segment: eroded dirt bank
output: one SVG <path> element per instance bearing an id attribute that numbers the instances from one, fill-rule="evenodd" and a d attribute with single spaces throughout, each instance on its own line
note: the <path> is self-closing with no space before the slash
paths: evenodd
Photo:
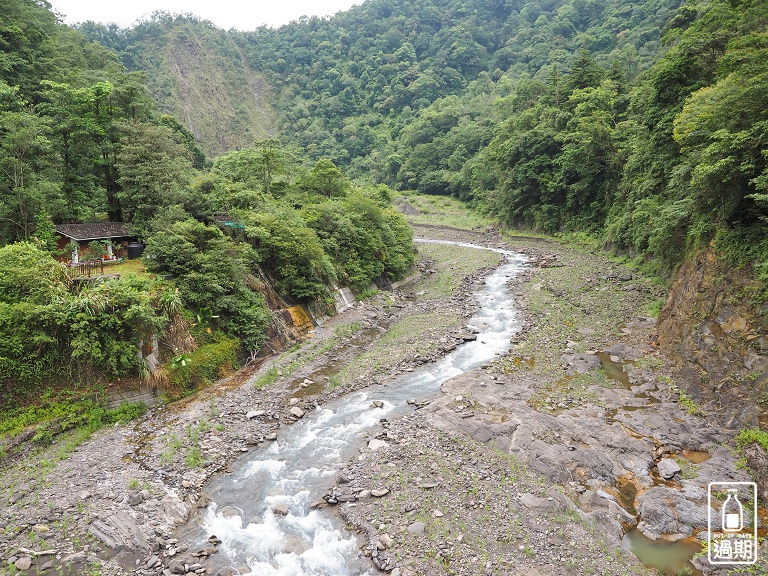
<path id="1" fill-rule="evenodd" d="M 383 424 L 377 436 L 386 443 L 351 462 L 328 493 L 343 519 L 366 535 L 362 552 L 371 556 L 374 564 L 397 574 L 632 574 L 646 571 L 620 544 L 623 532 L 635 526 L 648 537 L 695 542 L 706 527 L 706 484 L 711 480 L 748 479 L 727 444 L 733 432 L 719 429 L 718 419 L 692 414 L 697 406 L 679 402 L 679 373 L 657 349 L 654 321 L 645 315 L 647 304 L 660 296 L 659 288 L 602 257 L 541 240 L 515 239 L 505 242 L 493 234 L 474 234 L 439 227 L 417 228 L 417 235 L 522 250 L 533 257 L 530 272 L 512 285 L 526 316 L 525 328 L 510 353 L 492 366 L 446 381 L 439 396 L 406 416 Z M 0 557 L 10 564 L 5 573 L 32 573 L 48 565 L 78 574 L 236 573 L 230 568 L 209 568 L 216 541 L 207 550 L 191 549 L 174 537 L 174 528 L 206 504 L 205 483 L 214 474 L 226 474 L 231 460 L 280 435 L 280 430 L 328 399 L 388 378 L 450 352 L 470 335 L 463 326 L 474 310 L 470 289 L 498 260 L 498 256 L 470 249 L 424 247 L 420 281 L 357 306 L 318 329 L 311 340 L 256 370 L 245 371 L 192 398 L 152 412 L 134 426 L 104 430 L 63 458 L 66 437 L 40 453 L 18 456 L 2 474 L 0 500 L 7 503 L 0 524 Z"/>

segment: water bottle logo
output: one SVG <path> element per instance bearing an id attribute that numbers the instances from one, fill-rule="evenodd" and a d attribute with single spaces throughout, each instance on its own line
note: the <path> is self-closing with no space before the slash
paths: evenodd
<path id="1" fill-rule="evenodd" d="M 743 528 L 743 507 L 738 498 L 738 489 L 729 489 L 727 499 L 723 505 L 721 513 L 722 519 L 722 525 L 723 531 L 729 533 L 740 532 Z"/>
<path id="2" fill-rule="evenodd" d="M 757 532 L 757 488 L 754 482 L 714 482 L 709 484 L 708 492 L 709 514 L 709 522 L 708 559 L 711 564 L 721 565 L 754 564 L 757 560 L 758 547 Z"/>

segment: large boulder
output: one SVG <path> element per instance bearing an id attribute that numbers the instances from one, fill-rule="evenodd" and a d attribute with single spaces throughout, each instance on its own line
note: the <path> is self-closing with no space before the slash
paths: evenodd
<path id="1" fill-rule="evenodd" d="M 109 547 L 116 550 L 129 550 L 139 552 L 148 552 L 150 548 L 141 528 L 133 517 L 122 511 L 117 511 L 107 516 L 102 520 L 98 519 L 93 521 L 89 528 L 89 533 L 100 540 Z"/>
<path id="2" fill-rule="evenodd" d="M 676 461 L 670 458 L 665 458 L 658 462 L 657 469 L 661 477 L 667 480 L 673 478 L 677 474 L 681 472 L 680 466 L 678 465 Z"/>
<path id="3" fill-rule="evenodd" d="M 688 538 L 696 531 L 707 528 L 708 518 L 708 506 L 704 503 L 699 503 L 689 500 L 682 491 L 662 486 L 656 486 L 637 498 L 637 510 L 641 520 L 638 527 L 644 535 L 655 540 L 667 535 L 683 535 Z"/>

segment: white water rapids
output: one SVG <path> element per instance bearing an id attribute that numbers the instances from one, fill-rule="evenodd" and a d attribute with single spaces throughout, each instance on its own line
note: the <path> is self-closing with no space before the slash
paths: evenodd
<path id="1" fill-rule="evenodd" d="M 213 478 L 206 491 L 212 502 L 205 514 L 182 531 L 190 547 L 208 547 L 207 537 L 214 534 L 221 539 L 220 553 L 210 559 L 220 566 L 248 566 L 252 573 L 260 575 L 301 576 L 342 576 L 375 573 L 369 560 L 359 555 L 359 541 L 329 509 L 310 510 L 310 505 L 328 491 L 340 469 L 364 447 L 366 432 L 375 428 L 380 420 L 414 409 L 406 404 L 409 398 L 421 399 L 434 395 L 446 379 L 486 364 L 510 347 L 510 339 L 522 325 L 506 284 L 524 267 L 526 256 L 497 249 L 489 249 L 504 254 L 506 260 L 489 276 L 475 295 L 480 308 L 467 324 L 479 331 L 477 340 L 462 345 L 438 362 L 401 375 L 384 385 L 378 385 L 327 403 L 291 426 L 281 428 L 278 440 L 245 456 L 233 465 L 233 473 Z M 490 248 L 463 243 L 417 239 L 416 242 L 432 242 L 481 249 Z M 285 517 L 271 512 L 276 505 L 286 505 L 289 511 Z M 371 408 L 372 400 L 384 401 L 384 408 Z"/>

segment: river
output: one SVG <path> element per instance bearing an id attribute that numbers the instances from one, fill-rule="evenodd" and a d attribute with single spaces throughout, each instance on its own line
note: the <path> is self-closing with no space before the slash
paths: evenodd
<path id="1" fill-rule="evenodd" d="M 507 285 L 525 266 L 526 255 L 465 243 L 417 239 L 417 242 L 431 242 L 489 250 L 504 254 L 505 260 L 485 281 L 474 296 L 480 308 L 467 324 L 479 334 L 477 340 L 465 343 L 440 361 L 403 374 L 384 385 L 377 385 L 324 404 L 290 427 L 282 428 L 278 440 L 254 451 L 233 464 L 232 474 L 216 476 L 205 490 L 211 501 L 207 509 L 178 533 L 193 548 L 208 547 L 208 536 L 215 535 L 221 539 L 220 552 L 210 559 L 216 566 L 247 567 L 254 574 L 292 576 L 348 576 L 375 573 L 370 561 L 360 554 L 360 542 L 329 509 L 312 509 L 311 504 L 321 498 L 335 482 L 340 469 L 366 447 L 366 433 L 380 428 L 380 419 L 394 417 L 413 409 L 408 399 L 422 400 L 436 394 L 447 379 L 489 363 L 493 358 L 509 349 L 510 339 L 521 327 L 521 319 Z M 287 515 L 273 513 L 275 507 L 287 506 Z M 383 402 L 383 408 L 372 408 L 373 400 Z"/>

